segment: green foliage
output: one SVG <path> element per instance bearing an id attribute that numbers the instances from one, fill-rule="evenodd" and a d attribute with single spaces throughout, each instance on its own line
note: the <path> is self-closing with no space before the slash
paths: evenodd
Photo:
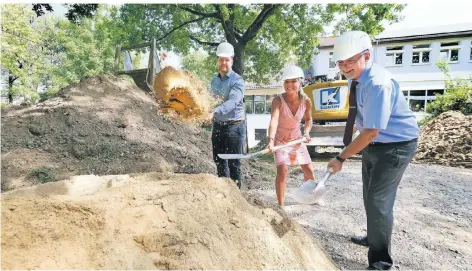
<path id="1" fill-rule="evenodd" d="M 66 4 L 64 5 L 69 6 L 69 10 L 68 11 L 65 15 L 71 23 L 79 24 L 82 19 L 87 17 L 89 18 L 93 17 L 93 16 L 97 10 L 99 5 L 97 4 Z"/>
<path id="2" fill-rule="evenodd" d="M 113 71 L 114 57 L 115 50 L 109 37 L 107 31 L 103 26 L 103 22 L 97 17 L 95 21 L 89 20 L 84 20 L 80 26 L 76 25 L 64 20 L 59 20 L 55 18 L 51 18 L 51 22 L 46 22 L 44 26 L 45 30 L 44 34 L 49 42 L 45 45 L 51 58 L 50 62 L 58 64 L 51 67 L 51 72 L 62 80 L 66 85 L 88 76 L 94 76 Z"/>
<path id="3" fill-rule="evenodd" d="M 2 5 L 1 15 L 2 21 L 1 59 L 2 67 L 9 71 L 10 86 L 5 92 L 14 98 L 23 96 L 31 102 L 46 98 L 65 86 L 85 77 L 113 72 L 115 47 L 118 43 L 123 46 L 149 41 L 153 38 L 157 39 L 157 46 L 159 50 L 173 51 L 182 55 L 185 68 L 191 71 L 205 83 L 216 73 L 215 45 L 226 40 L 235 46 L 236 53 L 233 68 L 250 81 L 258 83 L 268 83 L 288 61 L 293 61 L 306 68 L 310 65 L 312 53 L 318 42 L 318 37 L 323 36 L 323 26 L 328 24 L 336 18 L 336 14 L 345 14 L 345 20 L 339 21 L 337 29 L 362 29 L 374 35 L 382 30 L 382 23 L 386 21 L 392 22 L 399 19 L 397 13 L 402 10 L 403 5 L 331 4 L 327 5 L 309 4 L 249 4 L 245 5 L 229 4 L 125 4 L 118 8 L 101 5 L 70 5 L 69 10 L 78 24 L 74 24 L 67 20 L 51 16 L 37 16 L 30 6 L 23 4 Z M 137 51 L 138 56 L 133 58 L 135 66 L 145 50 Z M 43 4 L 37 4 L 36 11 L 47 7 Z M 205 51 L 208 56 L 196 52 L 201 50 Z"/>
<path id="4" fill-rule="evenodd" d="M 33 102 L 47 98 L 66 85 L 76 82 L 84 77 L 98 75 L 112 72 L 114 63 L 115 46 L 118 42 L 119 31 L 111 14 L 117 12 L 117 8 L 109 8 L 101 5 L 94 18 L 82 18 L 79 26 L 66 20 L 51 16 L 43 16 L 36 18 L 34 12 L 25 5 L 4 5 L 2 12 L 2 66 L 9 71 L 10 78 L 16 79 L 6 91 L 15 98 L 22 96 Z"/>
<path id="5" fill-rule="evenodd" d="M 403 9 L 402 5 L 365 4 L 359 5 L 345 5 L 331 4 L 326 6 L 315 4 L 249 4 L 245 5 L 229 4 L 195 4 L 191 5 L 151 4 L 142 5 L 124 4 L 116 15 L 120 17 L 121 37 L 125 45 L 134 44 L 157 38 L 159 49 L 171 50 L 186 56 L 191 49 L 195 51 L 202 49 L 213 57 L 218 43 L 228 40 L 235 48 L 235 55 L 233 69 L 241 74 L 249 81 L 267 84 L 271 77 L 279 73 L 281 68 L 295 56 L 299 65 L 305 68 L 311 65 L 312 54 L 318 43 L 318 37 L 323 36 L 323 26 L 328 24 L 336 18 L 336 14 L 346 14 L 346 20 L 339 22 L 337 28 L 356 29 L 360 26 L 369 33 L 376 34 L 383 29 L 381 24 L 386 21 L 391 22 L 399 20 L 397 13 Z"/>
<path id="6" fill-rule="evenodd" d="M 436 64 L 441 71 L 445 74 L 445 88 L 444 94 L 437 94 L 436 98 L 433 102 L 427 103 L 426 111 L 431 114 L 431 119 L 439 115 L 444 112 L 451 110 L 459 111 L 464 114 L 468 115 L 472 114 L 472 75 L 469 79 L 459 78 L 451 78 L 449 72 L 449 68 L 447 62 L 440 60 Z"/>
<path id="7" fill-rule="evenodd" d="M 8 88 L 3 90 L 3 94 L 7 94 L 13 98 L 23 96 L 27 102 L 36 102 L 39 97 L 37 90 L 41 83 L 41 75 L 45 73 L 46 68 L 46 58 L 43 45 L 43 38 L 38 26 L 35 21 L 36 17 L 34 12 L 25 5 L 17 4 L 12 5 L 5 5 L 2 9 L 2 38 L 1 43 L 2 55 L 1 57 L 2 67 L 8 70 L 8 77 L 9 81 Z"/>
<path id="8" fill-rule="evenodd" d="M 56 177 L 54 173 L 51 169 L 47 168 L 31 168 L 28 173 L 28 177 L 36 180 L 38 184 L 39 183 L 43 184 L 46 183 L 56 181 Z"/>
<path id="9" fill-rule="evenodd" d="M 182 64 L 184 69 L 191 72 L 199 79 L 204 83 L 204 86 L 208 88 L 210 84 L 211 78 L 216 75 L 217 71 L 216 65 L 217 59 L 215 56 L 209 56 L 204 52 L 198 51 L 190 54 L 186 55 L 182 58 Z"/>
<path id="10" fill-rule="evenodd" d="M 401 11 L 407 6 L 403 4 L 328 4 L 325 14 L 328 20 L 333 20 L 335 15 L 342 15 L 341 19 L 335 23 L 335 34 L 337 35 L 350 30 L 359 30 L 370 34 L 372 37 L 380 33 L 384 30 L 382 22 L 386 21 L 391 24 L 402 20 Z"/>

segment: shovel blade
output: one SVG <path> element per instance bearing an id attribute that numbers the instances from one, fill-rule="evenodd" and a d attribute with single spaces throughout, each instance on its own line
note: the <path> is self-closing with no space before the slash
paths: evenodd
<path id="1" fill-rule="evenodd" d="M 245 155 L 243 154 L 218 154 L 218 156 L 222 159 L 240 159 L 245 158 Z"/>
<path id="2" fill-rule="evenodd" d="M 311 198 L 312 196 L 313 201 L 318 201 L 327 191 L 327 189 L 324 183 L 320 182 L 317 186 L 313 192 Z"/>
<path id="3" fill-rule="evenodd" d="M 299 203 L 304 204 L 313 204 L 320 200 L 327 191 L 327 186 L 326 188 L 325 183 L 330 176 L 331 176 L 331 172 L 328 171 L 324 176 L 320 182 L 314 187 L 315 183 L 311 180 L 307 181 L 294 191 L 292 195 L 292 198 Z"/>
<path id="4" fill-rule="evenodd" d="M 252 153 L 254 154 L 218 154 L 218 156 L 222 159 L 247 159 L 254 158 L 259 156 L 261 156 L 256 153 Z"/>

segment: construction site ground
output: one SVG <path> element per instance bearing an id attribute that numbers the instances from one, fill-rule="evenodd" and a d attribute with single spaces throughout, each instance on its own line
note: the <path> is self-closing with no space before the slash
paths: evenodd
<path id="1" fill-rule="evenodd" d="M 276 206 L 274 183 L 276 169 L 270 156 L 242 162 L 243 186 L 240 192 L 230 180 L 215 178 L 216 169 L 212 161 L 210 135 L 207 129 L 159 114 L 157 102 L 128 81 L 110 75 L 85 79 L 60 91 L 56 97 L 36 105 L 12 107 L 2 112 L 2 269 L 308 269 L 364 269 L 367 265 L 367 249 L 350 243 L 349 236 L 365 234 L 365 216 L 362 201 L 361 165 L 359 157 L 346 162 L 343 171 L 331 178 L 324 205 L 297 205 L 288 194 L 284 211 Z M 472 168 L 422 164 L 417 161 L 408 167 L 397 195 L 392 247 L 395 266 L 401 269 L 469 269 L 472 261 Z M 330 151 L 315 156 L 313 162 L 318 177 L 336 152 Z M 299 168 L 290 168 L 288 192 L 302 183 L 302 174 Z"/>
<path id="2" fill-rule="evenodd" d="M 472 189 L 472 170 L 436 165 L 415 164 L 409 166 L 399 187 L 394 212 L 395 219 L 392 240 L 392 253 L 395 263 L 395 268 L 413 270 L 435 270 L 442 269 L 467 270 L 471 268 L 472 258 Z M 332 258 L 341 268 L 357 270 L 366 268 L 368 248 L 356 245 L 350 242 L 351 235 L 366 235 L 366 218 L 363 205 L 362 194 L 361 161 L 357 159 L 345 163 L 342 171 L 329 179 L 329 191 L 324 197 L 324 205 L 299 205 L 288 195 L 286 199 L 285 212 L 293 219 L 302 225 L 313 237 L 317 239 Z M 274 182 L 258 182 L 248 193 L 266 203 L 276 204 Z M 321 176 L 328 160 L 336 153 L 326 153 L 312 160 L 317 176 Z M 303 175 L 299 169 L 292 168 L 288 182 L 289 192 L 302 183 Z M 268 168 L 273 167 L 272 161 L 265 161 Z"/>

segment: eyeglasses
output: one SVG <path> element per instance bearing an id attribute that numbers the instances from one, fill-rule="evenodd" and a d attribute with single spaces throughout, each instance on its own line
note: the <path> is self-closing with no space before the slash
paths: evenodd
<path id="1" fill-rule="evenodd" d="M 340 61 L 336 62 L 336 65 L 337 67 L 350 65 L 354 64 L 363 56 L 367 53 L 367 50 L 362 52 L 361 53 L 358 57 L 354 58 L 350 58 L 350 59 L 344 61 Z"/>

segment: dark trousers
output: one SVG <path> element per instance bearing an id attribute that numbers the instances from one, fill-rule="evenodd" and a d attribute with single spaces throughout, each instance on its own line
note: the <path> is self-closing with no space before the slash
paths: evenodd
<path id="1" fill-rule="evenodd" d="M 246 128 L 245 123 L 221 125 L 215 122 L 213 125 L 212 137 L 213 155 L 213 159 L 217 167 L 218 177 L 229 177 L 237 183 L 238 188 L 241 188 L 241 181 L 240 160 L 236 160 L 232 159 L 228 160 L 219 158 L 217 154 L 241 154 L 243 149 L 243 145 L 246 134 Z"/>
<path id="2" fill-rule="evenodd" d="M 367 219 L 367 234 L 369 245 L 368 257 L 369 265 L 383 270 L 387 270 L 393 265 L 393 261 L 391 257 L 391 239 L 393 223 L 393 208 L 396 196 L 397 189 L 405 170 L 416 152 L 417 148 L 417 141 L 390 145 L 370 145 L 362 151 L 362 163 L 363 195 L 364 203 Z"/>

